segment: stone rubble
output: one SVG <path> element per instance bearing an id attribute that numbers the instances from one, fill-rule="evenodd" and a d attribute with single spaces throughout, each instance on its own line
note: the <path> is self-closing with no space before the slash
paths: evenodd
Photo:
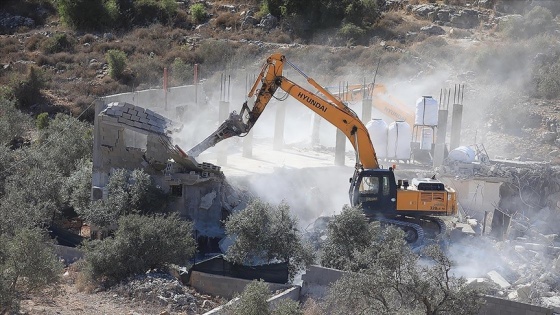
<path id="1" fill-rule="evenodd" d="M 182 285 L 179 281 L 169 274 L 157 271 L 151 271 L 143 275 L 136 276 L 124 281 L 110 289 L 109 292 L 119 297 L 126 298 L 134 301 L 138 301 L 167 308 L 167 312 L 182 312 L 188 314 L 202 314 L 220 305 L 224 302 L 217 298 L 202 294 L 200 294 L 189 287 Z"/>

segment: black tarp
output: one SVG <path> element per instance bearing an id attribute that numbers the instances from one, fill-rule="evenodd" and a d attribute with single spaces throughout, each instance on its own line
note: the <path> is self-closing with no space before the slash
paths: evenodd
<path id="1" fill-rule="evenodd" d="M 69 231 L 54 225 L 51 225 L 48 229 L 49 234 L 51 238 L 55 239 L 59 245 L 71 247 L 76 247 L 82 244 L 84 238 L 81 236 L 73 233 Z"/>
<path id="2" fill-rule="evenodd" d="M 217 275 L 244 279 L 249 280 L 257 280 L 261 279 L 267 282 L 283 284 L 288 283 L 288 267 L 287 263 L 278 263 L 255 266 L 245 266 L 226 261 L 223 255 L 218 255 L 209 259 L 195 263 L 189 272 L 194 271 Z"/>

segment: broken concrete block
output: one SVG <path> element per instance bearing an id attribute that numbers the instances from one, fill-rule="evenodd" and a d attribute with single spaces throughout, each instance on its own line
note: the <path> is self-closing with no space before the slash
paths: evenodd
<path id="1" fill-rule="evenodd" d="M 494 270 L 491 271 L 487 273 L 487 274 L 490 279 L 495 283 L 499 285 L 502 289 L 506 289 L 512 286 L 511 285 L 511 284 L 496 271 Z"/>
<path id="2" fill-rule="evenodd" d="M 201 202 L 199 208 L 201 208 L 207 210 L 212 206 L 213 202 L 217 195 L 216 191 L 212 191 L 201 198 Z"/>
<path id="3" fill-rule="evenodd" d="M 527 285 L 520 286 L 516 291 L 518 300 L 524 302 L 530 302 L 532 294 L 532 286 L 531 284 L 527 284 Z"/>

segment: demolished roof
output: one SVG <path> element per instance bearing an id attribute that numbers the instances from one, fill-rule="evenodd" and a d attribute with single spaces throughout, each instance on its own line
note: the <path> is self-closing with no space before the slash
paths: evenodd
<path id="1" fill-rule="evenodd" d="M 129 128 L 133 128 L 142 133 L 157 133 L 166 136 L 174 132 L 181 131 L 182 125 L 150 110 L 124 102 L 114 102 L 108 104 L 106 108 L 100 113 L 101 120 L 106 123 Z"/>

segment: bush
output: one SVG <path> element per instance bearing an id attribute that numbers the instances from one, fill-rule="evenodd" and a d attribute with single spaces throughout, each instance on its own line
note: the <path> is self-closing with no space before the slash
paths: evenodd
<path id="1" fill-rule="evenodd" d="M 146 25 L 151 24 L 155 22 L 159 22 L 163 24 L 170 23 L 175 15 L 176 15 L 178 6 L 175 0 L 138 0 L 133 3 L 134 16 L 133 20 L 135 25 Z"/>
<path id="2" fill-rule="evenodd" d="M 185 84 L 191 82 L 193 78 L 193 75 L 194 67 L 190 64 L 185 63 L 182 59 L 178 58 L 176 58 L 173 62 L 171 70 L 172 70 L 172 77 L 180 84 Z"/>
<path id="3" fill-rule="evenodd" d="M 110 28 L 113 26 L 114 22 L 113 18 L 110 14 L 114 14 L 114 1 L 92 0 L 57 0 L 56 5 L 61 21 L 66 25 L 73 28 L 83 30 L 96 30 Z"/>
<path id="4" fill-rule="evenodd" d="M 111 173 L 107 187 L 108 193 L 107 199 L 99 200 L 95 202 L 89 207 L 77 207 L 75 208 L 79 215 L 87 221 L 100 227 L 105 227 L 110 225 L 117 221 L 119 217 L 130 214 L 151 214 L 164 212 L 167 204 L 167 194 L 157 187 L 149 175 L 142 170 L 138 169 L 131 172 L 123 169 L 118 169 Z M 72 203 L 73 207 L 84 202 L 78 202 L 84 198 L 78 198 L 77 203 Z M 76 187 L 72 190 L 79 195 L 81 191 Z M 72 192 L 69 196 L 76 196 Z M 81 176 L 88 175 L 82 173 Z"/>
<path id="5" fill-rule="evenodd" d="M 13 139 L 24 136 L 32 124 L 30 122 L 30 117 L 17 109 L 14 101 L 1 97 L 0 98 L 0 112 L 2 113 L 0 116 L 0 146 L 4 146 L 11 142 Z"/>
<path id="6" fill-rule="evenodd" d="M 354 24 L 350 23 L 345 23 L 340 29 L 337 33 L 337 35 L 346 41 L 356 41 L 361 39 L 365 34 L 365 30 L 358 26 Z"/>
<path id="7" fill-rule="evenodd" d="M 512 39 L 523 39 L 532 37 L 549 32 L 555 29 L 556 27 L 551 11 L 545 8 L 538 6 L 536 6 L 524 16 L 520 17 L 514 16 L 510 17 L 499 24 L 499 30 L 508 37 Z"/>
<path id="8" fill-rule="evenodd" d="M 85 245 L 85 257 L 87 264 L 86 272 L 96 281 L 106 277 L 111 281 L 118 281 L 132 275 L 144 273 L 151 269 L 167 267 L 171 264 L 186 266 L 189 260 L 195 252 L 195 242 L 192 236 L 192 223 L 181 220 L 176 215 L 165 217 L 160 215 L 154 216 L 127 215 L 118 220 L 118 226 L 114 238 L 108 238 L 101 241 L 91 241 Z"/>
<path id="9" fill-rule="evenodd" d="M 64 33 L 60 33 L 53 36 L 49 38 L 43 42 L 42 49 L 44 53 L 51 54 L 65 51 L 72 52 L 75 40 L 68 35 Z"/>
<path id="10" fill-rule="evenodd" d="M 106 59 L 108 63 L 109 69 L 109 74 L 113 79 L 117 79 L 121 78 L 125 69 L 127 61 L 126 55 L 122 50 L 112 49 L 106 52 Z"/>
<path id="11" fill-rule="evenodd" d="M 37 129 L 41 130 L 46 128 L 47 127 L 49 122 L 49 118 L 48 113 L 44 112 L 44 113 L 39 114 L 36 119 L 36 125 Z"/>
<path id="12" fill-rule="evenodd" d="M 44 72 L 40 69 L 33 66 L 30 67 L 26 76 L 22 78 L 14 77 L 9 84 L 12 92 L 17 104 L 20 109 L 26 108 L 39 102 L 42 98 L 41 89 L 45 87 L 45 83 Z"/>
<path id="13" fill-rule="evenodd" d="M 189 11 L 193 18 L 196 23 L 200 23 L 206 19 L 207 15 L 207 13 L 204 4 L 200 3 L 196 3 L 192 5 L 191 5 Z"/>
<path id="14" fill-rule="evenodd" d="M 239 301 L 231 307 L 230 313 L 233 315 L 265 315 L 270 314 L 270 312 L 267 300 L 270 295 L 270 290 L 268 284 L 260 279 L 260 281 L 254 280 L 247 285 L 239 297 Z"/>
<path id="15" fill-rule="evenodd" d="M 45 235 L 38 228 L 26 229 L 21 228 L 12 235 L 6 234 L 0 236 L 0 285 L 0 314 L 16 314 L 19 307 L 19 298 L 21 298 L 23 293 L 32 292 L 36 292 L 46 287 L 55 288 L 60 276 L 62 270 L 62 266 L 53 251 L 52 244 L 45 242 Z"/>

